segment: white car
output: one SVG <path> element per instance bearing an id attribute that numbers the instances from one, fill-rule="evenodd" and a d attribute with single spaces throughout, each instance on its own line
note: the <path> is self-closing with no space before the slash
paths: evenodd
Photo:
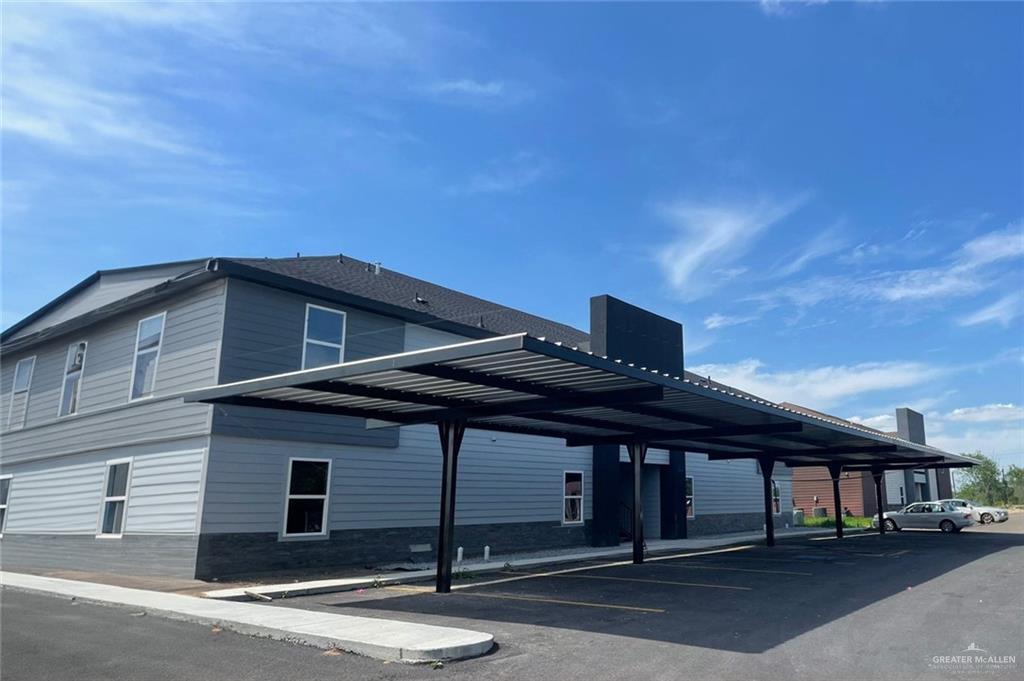
<path id="1" fill-rule="evenodd" d="M 889 531 L 898 531 L 906 528 L 917 529 L 938 529 L 945 533 L 958 532 L 965 527 L 973 525 L 975 521 L 971 512 L 967 509 L 955 507 L 951 504 L 940 502 L 917 502 L 897 511 L 883 513 L 885 529 Z M 872 525 L 877 528 L 877 514 L 872 521 Z"/>
<path id="2" fill-rule="evenodd" d="M 1005 522 L 1008 518 L 1008 510 L 1001 508 L 982 505 L 970 500 L 960 499 L 949 499 L 945 500 L 941 500 L 940 503 L 947 503 L 957 508 L 961 508 L 969 510 L 972 514 L 973 519 L 979 523 L 984 524 Z"/>

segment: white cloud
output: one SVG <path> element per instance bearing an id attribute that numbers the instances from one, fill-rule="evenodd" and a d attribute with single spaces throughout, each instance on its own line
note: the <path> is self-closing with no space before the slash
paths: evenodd
<path id="1" fill-rule="evenodd" d="M 991 232 L 971 240 L 964 244 L 957 255 L 958 266 L 972 268 L 1002 260 L 1017 258 L 1024 255 L 1024 222 L 1019 222 L 1009 224 L 1005 229 Z"/>
<path id="2" fill-rule="evenodd" d="M 869 417 L 851 416 L 848 420 L 885 432 L 894 432 L 896 429 L 896 420 L 894 414 L 882 414 Z"/>
<path id="3" fill-rule="evenodd" d="M 994 403 L 980 406 L 957 408 L 945 414 L 943 418 L 950 421 L 973 422 L 986 422 L 1013 421 L 1024 424 L 1024 407 L 1009 403 Z"/>
<path id="4" fill-rule="evenodd" d="M 807 200 L 806 194 L 783 201 L 764 199 L 746 203 L 707 203 L 680 201 L 659 206 L 660 215 L 675 228 L 676 233 L 671 241 L 662 247 L 655 257 L 670 287 L 684 300 L 692 300 L 708 293 L 715 285 L 706 274 L 727 269 L 748 251 L 762 231 L 792 214 Z"/>
<path id="5" fill-rule="evenodd" d="M 540 181 L 551 173 L 551 163 L 546 159 L 532 152 L 521 152 L 510 157 L 492 160 L 487 169 L 475 175 L 464 183 L 450 187 L 447 192 L 451 195 L 465 195 L 507 193 L 517 192 Z"/>
<path id="6" fill-rule="evenodd" d="M 972 313 L 957 321 L 962 326 L 968 326 L 996 322 L 1007 328 L 1012 321 L 1024 314 L 1024 293 L 1014 292 L 1003 297 L 995 302 Z"/>
<path id="7" fill-rule="evenodd" d="M 716 313 L 706 317 L 703 323 L 706 329 L 711 330 L 739 325 L 756 320 L 757 316 L 729 316 Z"/>
<path id="8" fill-rule="evenodd" d="M 431 83 L 420 89 L 425 93 L 436 98 L 449 101 L 488 106 L 499 105 L 515 105 L 533 98 L 535 94 L 531 89 L 521 84 L 502 80 L 479 80 L 464 78 L 460 79 L 440 80 Z"/>
<path id="9" fill-rule="evenodd" d="M 838 227 L 833 227 L 820 232 L 800 249 L 787 257 L 785 263 L 775 267 L 775 276 L 786 277 L 797 273 L 813 261 L 836 252 L 845 246 L 844 240 L 840 237 Z"/>
<path id="10" fill-rule="evenodd" d="M 788 401 L 812 408 L 826 410 L 852 397 L 877 391 L 916 386 L 930 381 L 944 374 L 943 370 L 923 363 L 906 361 L 875 362 L 850 365 L 826 366 L 788 371 L 770 371 L 760 360 L 749 359 L 729 364 L 705 364 L 687 368 L 699 374 L 777 402 Z"/>

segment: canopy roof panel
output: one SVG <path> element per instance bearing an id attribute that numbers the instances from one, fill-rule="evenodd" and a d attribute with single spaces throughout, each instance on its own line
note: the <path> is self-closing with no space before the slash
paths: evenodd
<path id="1" fill-rule="evenodd" d="M 945 467 L 974 465 L 972 460 L 843 421 L 796 411 L 758 398 L 611 359 L 522 334 L 517 334 L 270 376 L 193 391 L 185 396 L 186 401 L 250 406 L 366 418 L 369 425 L 410 424 L 463 420 L 469 428 L 563 438 L 569 446 L 646 442 L 649 447 L 706 453 L 712 458 L 753 458 L 767 455 L 793 466 L 842 462 L 849 469 L 904 465 Z"/>

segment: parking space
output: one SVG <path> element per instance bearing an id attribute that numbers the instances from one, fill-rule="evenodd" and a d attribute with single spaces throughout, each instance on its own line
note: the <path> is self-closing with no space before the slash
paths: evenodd
<path id="1" fill-rule="evenodd" d="M 923 532 L 853 534 L 845 538 L 788 539 L 771 548 L 755 545 L 653 556 L 641 566 L 625 561 L 592 561 L 525 571 L 501 569 L 456 580 L 451 595 L 434 594 L 431 584 L 412 584 L 284 600 L 270 605 L 311 608 L 473 628 L 494 633 L 500 650 L 485 659 L 460 663 L 454 667 L 502 676 L 510 669 L 529 663 L 568 674 L 566 654 L 607 657 L 607 671 L 587 676 L 615 678 L 625 664 L 656 668 L 656 660 L 690 663 L 726 678 L 736 678 L 734 665 L 756 654 L 778 660 L 780 674 L 811 678 L 816 659 L 825 664 L 828 651 L 845 642 L 845 671 L 869 677 L 849 648 L 863 649 L 865 656 L 909 673 L 894 678 L 926 678 L 929 668 L 921 650 L 938 655 L 954 654 L 973 643 L 1021 658 L 1024 568 L 1024 519 L 1019 515 L 1003 526 L 973 529 L 957 535 Z M 929 618 L 938 618 L 942 626 L 922 627 Z M 945 624 L 955 616 L 957 627 Z"/>

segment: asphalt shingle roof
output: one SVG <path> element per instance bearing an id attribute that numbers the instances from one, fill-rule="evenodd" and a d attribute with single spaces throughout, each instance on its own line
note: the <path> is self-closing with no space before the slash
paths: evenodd
<path id="1" fill-rule="evenodd" d="M 222 258 L 229 261 L 341 291 L 375 301 L 434 316 L 441 319 L 487 330 L 501 335 L 526 332 L 532 336 L 576 346 L 590 342 L 588 334 L 572 327 L 381 267 L 378 275 L 373 264 L 346 256 L 333 255 L 267 259 L 241 258 Z"/>

